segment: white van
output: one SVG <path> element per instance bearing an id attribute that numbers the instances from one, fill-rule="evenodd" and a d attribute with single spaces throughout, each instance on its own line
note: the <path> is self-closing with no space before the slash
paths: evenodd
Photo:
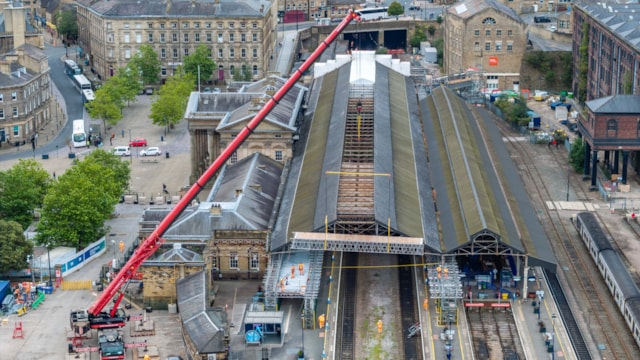
<path id="1" fill-rule="evenodd" d="M 112 151 L 113 154 L 117 156 L 129 156 L 131 155 L 130 150 L 128 146 L 116 146 Z"/>

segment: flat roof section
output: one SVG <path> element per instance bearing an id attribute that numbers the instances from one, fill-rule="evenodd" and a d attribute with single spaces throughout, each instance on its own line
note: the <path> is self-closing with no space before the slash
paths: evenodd
<path id="1" fill-rule="evenodd" d="M 364 235 L 305 232 L 295 232 L 293 236 L 293 241 L 292 248 L 299 250 L 317 250 L 351 252 L 384 253 L 394 254 L 421 255 L 424 253 L 423 238 Z"/>

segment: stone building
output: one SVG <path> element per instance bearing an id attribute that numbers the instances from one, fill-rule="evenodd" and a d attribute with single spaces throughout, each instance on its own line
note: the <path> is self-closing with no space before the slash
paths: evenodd
<path id="1" fill-rule="evenodd" d="M 275 76 L 270 76 L 257 82 L 246 84 L 236 93 L 227 92 L 219 93 L 206 93 L 192 92 L 185 113 L 191 138 L 191 165 L 192 171 L 190 180 L 192 184 L 206 170 L 211 163 L 245 126 L 284 83 L 286 79 Z M 257 152 L 283 163 L 292 156 L 293 148 L 298 135 L 298 129 L 303 117 L 304 101 L 307 89 L 297 83 L 274 108 L 252 134 L 231 157 L 229 163 L 234 163 Z"/>
<path id="2" fill-rule="evenodd" d="M 578 95 L 578 99 L 587 101 L 618 94 L 640 94 L 640 45 L 637 34 L 640 29 L 639 16 L 640 4 L 635 3 L 625 4 L 605 3 L 607 4 L 578 4 L 573 9 L 573 64 L 579 64 L 584 61 L 588 68 L 586 79 L 582 79 L 579 70 L 580 66 L 574 66 L 573 83 L 573 92 Z M 583 60 L 580 50 L 580 46 L 584 37 L 588 38 L 587 58 Z M 579 84 L 585 80 L 583 89 Z"/>
<path id="3" fill-rule="evenodd" d="M 218 66 L 211 79 L 201 79 L 205 81 L 224 81 L 232 76 L 235 69 L 249 68 L 255 79 L 264 77 L 268 68 L 270 57 L 274 50 L 276 20 L 271 9 L 271 2 L 264 0 L 201 0 L 197 1 L 181 0 L 117 0 L 107 1 L 81 0 L 77 2 L 79 44 L 97 77 L 103 79 L 114 75 L 118 68 L 124 67 L 142 44 L 153 46 L 161 61 L 161 79 L 171 75 L 174 69 L 182 63 L 185 57 L 193 53 L 198 46 L 203 44 L 210 48 L 210 57 Z"/>
<path id="4" fill-rule="evenodd" d="M 48 58 L 40 48 L 42 44 L 42 35 L 30 26 L 25 18 L 25 9 L 21 7 L 13 7 L 8 3 L 3 5 L 0 39 L 2 50 L 0 54 L 0 141 L 6 141 L 15 145 L 24 145 L 31 141 L 36 142 L 38 130 L 52 120 L 51 99 L 51 83 L 49 72 Z"/>
<path id="5" fill-rule="evenodd" d="M 143 263 L 145 302 L 151 301 L 156 302 L 163 300 L 170 288 L 166 288 L 172 279 L 177 280 L 196 269 L 202 270 L 203 265 L 210 273 L 212 279 L 262 279 L 267 266 L 267 243 L 274 221 L 275 207 L 280 193 L 281 180 L 285 165 L 257 152 L 233 164 L 228 164 L 224 166 L 214 184 L 211 192 L 205 200 L 186 209 L 182 214 L 163 235 L 166 245 L 175 247 Z M 163 207 L 148 208 L 143 215 L 144 230 L 140 234 L 141 239 L 147 237 L 150 230 L 166 216 L 171 209 Z M 151 282 L 159 284 L 148 289 L 146 275 L 150 276 Z M 188 265 L 189 269 L 175 266 L 179 264 Z"/>
<path id="6" fill-rule="evenodd" d="M 320 18 L 344 18 L 351 8 L 360 8 L 363 2 L 359 2 L 351 0 L 283 0 L 278 2 L 278 11 L 281 17 L 287 12 L 295 10 L 302 11 L 304 15 L 305 21 Z"/>
<path id="7" fill-rule="evenodd" d="M 525 52 L 527 43 L 527 26 L 514 10 L 495 0 L 468 0 L 450 7 L 445 11 L 444 50 L 444 74 L 462 73 L 469 68 L 477 68 L 484 72 L 486 87 L 490 89 L 508 89 L 519 90 L 520 72 L 521 63 Z"/>
<path id="8" fill-rule="evenodd" d="M 7 2 L 0 4 L 0 14 L 2 14 L 0 21 L 0 54 L 9 52 L 19 47 L 24 44 L 29 44 L 44 50 L 44 40 L 41 32 L 38 28 L 34 27 L 34 23 L 30 22 L 30 18 L 35 10 L 28 6 L 34 6 L 17 1 L 15 2 Z"/>

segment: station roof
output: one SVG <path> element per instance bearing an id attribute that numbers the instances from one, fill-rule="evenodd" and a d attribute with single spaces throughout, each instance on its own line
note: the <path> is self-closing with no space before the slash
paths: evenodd
<path id="1" fill-rule="evenodd" d="M 303 124 L 300 141 L 296 145 L 296 151 L 292 160 L 279 214 L 270 244 L 272 251 L 287 245 L 295 232 L 323 232 L 327 223 L 336 222 L 339 185 L 338 177 L 325 176 L 328 172 L 341 170 L 343 146 L 345 141 L 345 120 L 348 110 L 351 84 L 371 83 L 370 79 L 354 80 L 351 72 L 356 71 L 368 74 L 375 74 L 375 82 L 371 85 L 375 94 L 373 138 L 373 172 L 390 176 L 374 178 L 374 222 L 391 228 L 391 232 L 403 236 L 423 239 L 427 246 L 437 247 L 437 226 L 431 193 L 430 176 L 426 166 L 420 166 L 427 163 L 414 85 L 411 79 L 378 61 L 353 66 L 348 62 L 316 79 L 309 108 L 314 109 L 313 118 Z"/>
<path id="2" fill-rule="evenodd" d="M 530 265 L 546 266 L 555 271 L 555 259 L 549 243 L 528 197 L 518 173 L 503 142 L 501 134 L 486 111 L 480 109 L 474 112 L 450 89 L 438 86 L 422 104 L 425 134 L 428 147 L 431 173 L 442 232 L 441 253 L 481 253 L 486 252 L 505 255 L 530 255 Z M 488 243 L 487 239 L 495 239 L 498 247 L 482 249 L 482 242 Z"/>

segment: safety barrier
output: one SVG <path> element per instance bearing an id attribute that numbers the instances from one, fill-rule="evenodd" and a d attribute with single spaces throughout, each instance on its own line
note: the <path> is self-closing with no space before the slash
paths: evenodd
<path id="1" fill-rule="evenodd" d="M 91 280 L 87 280 L 67 281 L 66 280 L 62 282 L 62 287 L 61 285 L 62 290 L 91 290 L 92 288 L 92 282 Z"/>

